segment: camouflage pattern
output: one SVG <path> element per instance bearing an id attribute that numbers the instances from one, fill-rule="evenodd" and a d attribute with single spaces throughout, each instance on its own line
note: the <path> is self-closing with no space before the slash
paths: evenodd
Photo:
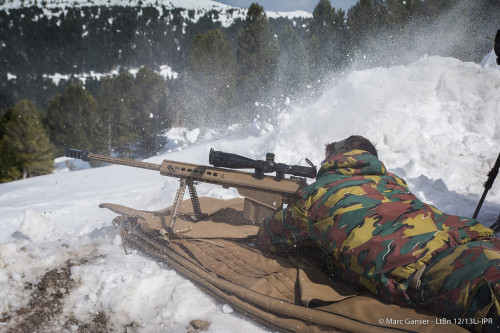
<path id="1" fill-rule="evenodd" d="M 457 323 L 479 332 L 500 332 L 500 239 L 492 238 L 473 241 L 447 249 L 435 255 L 433 259 L 422 275 L 420 288 L 414 292 L 414 299 L 416 303 L 437 313 L 446 318 L 461 318 Z"/>
<path id="2" fill-rule="evenodd" d="M 414 306 L 415 302 L 408 293 L 409 282 L 418 269 L 431 264 L 432 258 L 446 250 L 481 238 L 493 236 L 493 231 L 473 219 L 445 214 L 434 207 L 424 203 L 410 193 L 405 181 L 387 171 L 383 163 L 370 153 L 360 150 L 355 150 L 332 156 L 323 163 L 315 182 L 302 190 L 302 199 L 265 220 L 259 231 L 258 245 L 263 251 L 284 252 L 302 246 L 316 244 L 327 253 L 327 265 L 336 277 L 364 287 L 385 300 L 404 306 Z"/>

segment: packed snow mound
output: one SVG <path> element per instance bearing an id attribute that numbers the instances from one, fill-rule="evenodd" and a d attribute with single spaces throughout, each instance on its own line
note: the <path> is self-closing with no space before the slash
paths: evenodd
<path id="1" fill-rule="evenodd" d="M 281 159 L 298 162 L 301 156 L 309 156 L 318 162 L 322 158 L 325 143 L 340 140 L 352 134 L 363 135 L 376 144 L 380 157 L 389 168 L 402 168 L 409 179 L 423 174 L 432 179 L 442 179 L 449 189 L 462 194 L 482 192 L 482 185 L 498 154 L 500 145 L 500 98 L 500 68 L 484 67 L 474 63 L 465 63 L 455 59 L 434 56 L 422 58 L 406 66 L 379 68 L 353 72 L 342 77 L 334 87 L 326 91 L 316 103 L 308 107 L 281 114 L 278 128 L 269 148 Z M 490 194 L 500 200 L 498 187 Z"/>
<path id="2" fill-rule="evenodd" d="M 53 223 L 47 218 L 40 213 L 36 211 L 29 207 L 25 212 L 25 216 L 23 221 L 16 233 L 15 236 L 20 237 L 25 237 L 31 241 L 37 243 L 47 242 L 55 240 L 58 236 L 58 231 L 57 226 Z"/>
<path id="3" fill-rule="evenodd" d="M 29 307 L 41 280 L 52 275 L 66 279 L 52 279 L 60 293 L 51 321 L 45 323 L 50 331 L 73 330 L 94 325 L 97 317 L 109 330 L 118 331 L 128 329 L 144 332 L 171 331 L 189 331 L 192 319 L 209 323 L 208 332 L 266 332 L 266 329 L 201 292 L 191 283 L 166 266 L 160 265 L 138 253 L 124 254 L 118 231 L 110 225 L 115 213 L 97 206 L 103 202 L 112 202 L 143 210 L 155 210 L 167 207 L 172 202 L 180 181 L 152 171 L 116 165 L 82 170 L 83 165 L 66 163 L 66 159 L 57 159 L 59 169 L 67 171 L 0 185 L 0 288 L 3 293 L 0 303 L 0 329 L 12 322 L 3 317 Z M 224 131 L 217 129 L 173 129 L 166 134 L 174 142 L 159 155 L 147 160 L 157 164 L 166 159 L 207 165 L 210 148 L 264 160 L 266 152 L 275 152 L 277 162 L 305 165 L 304 158 L 308 157 L 318 165 L 322 161 L 325 143 L 342 139 L 352 134 L 364 135 L 376 144 L 381 159 L 391 171 L 407 179 L 411 189 L 418 197 L 448 213 L 466 216 L 472 215 L 483 190 L 482 186 L 499 153 L 500 141 L 500 71 L 498 67 L 466 63 L 451 58 L 424 57 L 406 66 L 382 67 L 348 73 L 334 78 L 332 84 L 315 103 L 302 108 L 290 103 L 287 111 L 273 110 L 277 117 L 260 117 L 249 125 L 233 125 Z M 488 226 L 495 221 L 500 211 L 500 180 L 497 180 L 487 197 L 478 219 Z M 206 184 L 198 184 L 198 195 L 226 199 L 239 195 L 236 191 Z"/>

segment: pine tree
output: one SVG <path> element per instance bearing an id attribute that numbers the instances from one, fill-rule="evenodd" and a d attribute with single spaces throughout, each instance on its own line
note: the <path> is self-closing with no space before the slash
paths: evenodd
<path id="1" fill-rule="evenodd" d="M 75 147 L 92 150 L 99 153 L 103 150 L 105 143 L 103 136 L 103 131 L 102 122 L 97 113 L 98 106 L 96 101 L 91 94 L 84 89 L 81 85 L 70 85 L 64 94 L 59 94 L 55 96 L 50 100 L 46 117 L 51 139 L 55 146 L 60 152 L 64 148 L 71 148 Z"/>
<path id="2" fill-rule="evenodd" d="M 342 9 L 336 10 L 331 5 L 330 0 L 320 0 L 313 11 L 313 19 L 311 20 L 310 29 L 309 47 L 311 54 L 310 61 L 314 80 L 321 79 L 324 72 L 342 68 L 346 63 L 348 55 L 348 39 L 346 19 L 346 14 Z"/>
<path id="3" fill-rule="evenodd" d="M 140 68 L 134 81 L 135 91 L 134 95 L 136 99 L 134 103 L 133 116 L 136 121 L 135 126 L 141 156 L 150 156 L 160 150 L 164 143 L 160 133 L 163 130 L 169 127 L 171 121 L 169 116 L 166 111 L 167 109 L 167 97 L 168 91 L 166 81 L 159 75 L 153 72 L 151 68 L 145 66 Z"/>
<path id="4" fill-rule="evenodd" d="M 288 96 L 294 94 L 301 94 L 306 87 L 309 75 L 309 71 L 308 54 L 304 42 L 297 33 L 291 26 L 288 26 L 285 31 L 280 34 L 279 39 L 279 48 L 280 52 L 277 75 L 277 89 L 279 94 Z"/>
<path id="5" fill-rule="evenodd" d="M 46 174 L 52 172 L 54 168 L 53 144 L 51 144 L 47 130 L 44 128 L 40 114 L 33 102 L 24 99 L 13 108 L 9 109 L 0 122 L 0 133 L 2 134 L 0 140 L 0 182 L 4 182 Z"/>
<path id="6" fill-rule="evenodd" d="M 99 111 L 100 117 L 103 121 L 108 153 L 137 157 L 145 157 L 158 152 L 164 142 L 159 133 L 170 126 L 172 120 L 167 108 L 168 89 L 166 81 L 159 75 L 153 72 L 151 68 L 145 66 L 140 68 L 135 77 L 131 74 L 123 71 L 116 77 L 107 77 L 103 81 L 99 98 Z"/>
<path id="7" fill-rule="evenodd" d="M 101 92 L 98 98 L 99 104 L 99 116 L 102 120 L 104 129 L 107 154 L 111 154 L 113 150 L 120 155 L 127 155 L 131 153 L 130 144 L 134 143 L 137 137 L 134 126 L 134 108 L 136 107 L 134 95 L 135 93 L 134 76 L 124 71 L 114 78 L 110 77 L 104 78 L 101 88 Z"/>
<path id="8" fill-rule="evenodd" d="M 356 53 L 363 49 L 363 45 L 371 42 L 371 38 L 375 37 L 383 30 L 386 25 L 385 22 L 387 15 L 387 9 L 384 0 L 359 0 L 357 4 L 352 7 L 349 11 L 348 19 L 350 47 L 353 52 Z"/>
<path id="9" fill-rule="evenodd" d="M 238 35 L 238 45 L 237 54 L 239 95 L 242 99 L 243 103 L 253 103 L 260 100 L 264 96 L 265 92 L 270 90 L 275 75 L 277 64 L 277 43 L 269 25 L 263 7 L 253 2 L 248 10 L 245 24 Z"/>
<path id="10" fill-rule="evenodd" d="M 236 68 L 236 60 L 233 54 L 231 46 L 219 29 L 209 31 L 205 34 L 198 35 L 193 44 L 190 57 L 188 81 L 188 85 L 190 92 L 190 96 L 196 96 L 196 104 L 192 106 L 196 111 L 191 116 L 192 121 L 197 125 L 217 124 L 235 121 L 238 116 L 232 113 L 235 108 Z"/>

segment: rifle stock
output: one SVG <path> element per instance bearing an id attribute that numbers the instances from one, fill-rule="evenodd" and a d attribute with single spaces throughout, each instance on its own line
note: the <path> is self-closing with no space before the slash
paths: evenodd
<path id="1" fill-rule="evenodd" d="M 122 158 L 117 158 L 105 155 L 97 154 L 86 151 L 71 149 L 65 149 L 65 156 L 88 161 L 92 160 L 158 171 L 164 176 L 179 178 L 181 183 L 176 195 L 172 211 L 170 223 L 165 227 L 172 228 L 178 215 L 177 210 L 184 196 L 185 187 L 188 187 L 194 211 L 193 218 L 198 219 L 205 215 L 201 211 L 195 187 L 195 182 L 202 182 L 221 186 L 225 188 L 236 188 L 238 192 L 244 199 L 244 217 L 254 223 L 260 224 L 265 218 L 274 212 L 283 208 L 283 204 L 293 204 L 300 196 L 299 191 L 307 185 L 305 178 L 295 177 L 285 178 L 233 170 L 225 168 L 215 167 L 168 160 L 163 160 L 162 164 L 157 164 Z"/>

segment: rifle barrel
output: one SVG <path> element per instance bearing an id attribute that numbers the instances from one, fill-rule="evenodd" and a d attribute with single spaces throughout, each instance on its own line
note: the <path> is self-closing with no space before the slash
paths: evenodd
<path id="1" fill-rule="evenodd" d="M 115 158 L 110 156 L 92 153 L 84 150 L 71 149 L 65 148 L 64 151 L 64 155 L 67 157 L 79 159 L 86 161 L 94 160 L 109 163 L 135 167 L 147 169 L 151 170 L 160 171 L 161 165 L 152 163 L 145 162 L 122 158 Z"/>
<path id="2" fill-rule="evenodd" d="M 122 158 L 116 158 L 104 155 L 89 153 L 88 158 L 93 160 L 110 163 L 141 168 L 158 171 L 160 171 L 160 164 L 157 164 L 145 162 Z"/>

